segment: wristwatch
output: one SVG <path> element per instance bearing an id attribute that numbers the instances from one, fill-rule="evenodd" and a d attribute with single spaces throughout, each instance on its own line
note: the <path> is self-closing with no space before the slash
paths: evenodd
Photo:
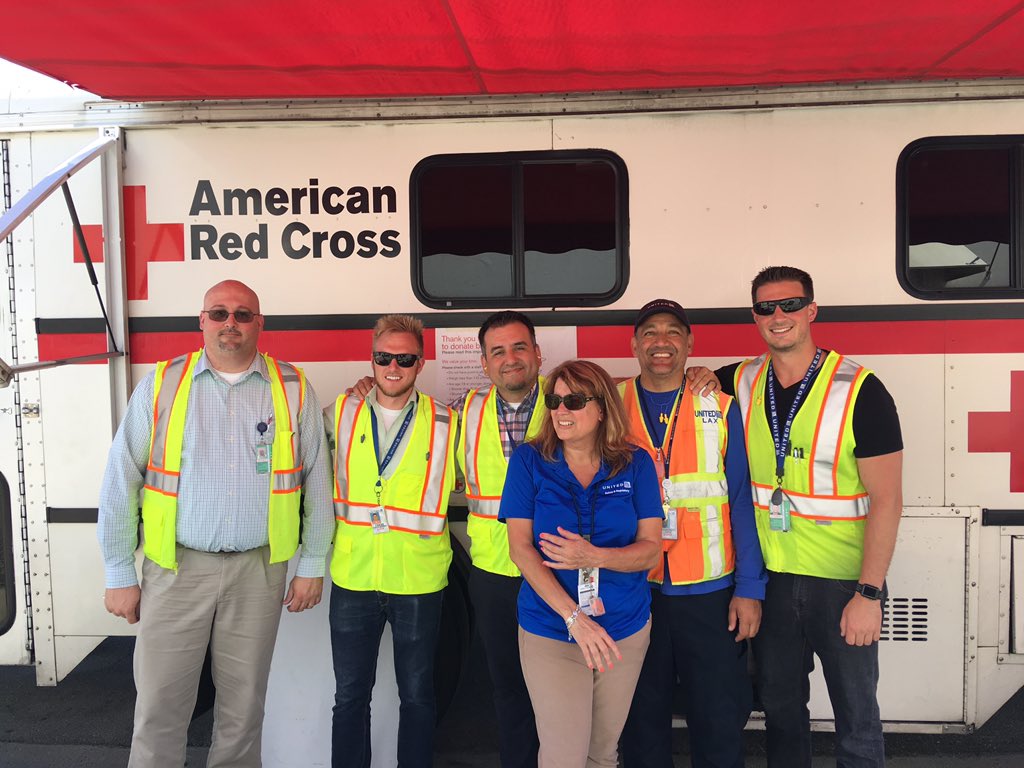
<path id="1" fill-rule="evenodd" d="M 883 589 L 869 584 L 858 583 L 855 589 L 855 591 L 867 599 L 872 600 L 881 600 L 883 593 Z"/>

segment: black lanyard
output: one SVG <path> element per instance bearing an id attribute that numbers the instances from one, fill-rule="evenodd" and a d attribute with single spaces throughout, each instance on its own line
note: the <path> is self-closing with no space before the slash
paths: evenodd
<path id="1" fill-rule="evenodd" d="M 596 521 L 596 501 L 599 484 L 592 482 L 592 488 L 589 494 L 591 518 L 590 530 L 589 534 L 584 533 L 582 515 L 577 500 L 576 495 L 573 491 L 571 485 L 567 485 L 566 489 L 570 496 L 576 514 L 577 522 L 577 531 L 587 542 L 591 542 L 595 531 Z"/>
<path id="2" fill-rule="evenodd" d="M 415 404 L 409 410 L 396 436 L 382 460 L 379 455 L 379 440 L 377 430 L 377 422 L 375 413 L 371 405 L 370 411 L 374 449 L 374 453 L 378 468 L 378 477 L 375 488 L 379 506 L 382 492 L 382 477 L 385 470 L 392 460 L 413 418 L 415 408 Z"/>
<path id="3" fill-rule="evenodd" d="M 670 457 L 674 440 L 674 428 L 683 393 L 682 386 L 677 394 L 675 403 L 666 428 L 667 449 L 663 454 L 661 445 L 656 447 L 657 460 L 664 462 L 664 477 L 669 478 Z M 640 383 L 639 375 L 635 381 L 635 387 L 645 419 L 645 426 L 653 446 L 655 437 L 651 430 L 654 422 L 646 403 L 643 389 Z"/>
<path id="4" fill-rule="evenodd" d="M 791 406 L 780 436 L 780 429 L 779 416 L 776 404 L 774 382 L 774 374 L 770 358 L 767 369 L 767 391 L 770 414 L 770 423 L 776 454 L 776 474 L 777 486 L 781 487 L 784 475 L 784 464 L 789 444 L 791 427 L 796 413 L 803 398 L 808 388 L 809 383 L 818 369 L 818 364 L 821 358 L 823 350 L 818 348 L 814 357 L 798 388 Z"/>

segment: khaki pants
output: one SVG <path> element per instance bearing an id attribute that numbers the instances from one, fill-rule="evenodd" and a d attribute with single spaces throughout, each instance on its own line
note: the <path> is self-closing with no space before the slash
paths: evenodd
<path id="1" fill-rule="evenodd" d="M 534 709 L 540 743 L 539 768 L 575 768 L 605 766 L 612 768 L 617 765 L 617 743 L 624 725 L 649 642 L 650 621 L 640 631 L 616 643 L 623 657 L 621 661 L 615 660 L 613 669 L 600 672 L 588 668 L 581 650 L 576 644 L 541 637 L 519 629 L 520 653 L 523 671 Z"/>
<path id="2" fill-rule="evenodd" d="M 144 560 L 139 630 L 134 659 L 137 699 L 129 768 L 182 768 L 185 758 L 187 731 L 196 700 L 198 684 L 208 645 L 211 651 L 213 680 L 217 689 L 212 742 L 207 763 L 208 767 L 259 768 L 265 698 L 271 660 L 281 613 L 287 563 L 269 564 L 269 547 L 242 553 L 205 553 L 178 547 L 179 573 L 164 569 L 149 560 Z"/>

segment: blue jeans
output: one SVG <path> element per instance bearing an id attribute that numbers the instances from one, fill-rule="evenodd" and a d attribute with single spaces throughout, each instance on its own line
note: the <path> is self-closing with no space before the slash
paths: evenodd
<path id="1" fill-rule="evenodd" d="M 351 591 L 332 585 L 329 617 L 336 687 L 332 729 L 332 768 L 367 768 L 370 764 L 370 703 L 380 642 L 385 622 L 390 622 L 392 628 L 396 677 L 400 699 L 398 742 L 398 762 L 401 768 L 430 767 L 432 763 L 436 709 L 433 681 L 435 653 L 440 623 L 443 592 L 418 595 L 395 595 L 371 591 Z"/>
<path id="2" fill-rule="evenodd" d="M 884 766 L 884 744 L 876 692 L 879 673 L 877 643 L 867 646 L 849 646 L 840 634 L 840 621 L 844 608 L 855 593 L 856 581 L 843 581 L 774 572 L 769 572 L 762 623 L 754 644 L 758 673 L 758 688 L 766 719 L 768 765 L 774 768 L 810 768 L 811 748 L 809 713 L 809 675 L 813 668 L 813 653 L 820 659 L 835 717 L 836 744 L 835 753 L 838 768 L 872 768 Z"/>

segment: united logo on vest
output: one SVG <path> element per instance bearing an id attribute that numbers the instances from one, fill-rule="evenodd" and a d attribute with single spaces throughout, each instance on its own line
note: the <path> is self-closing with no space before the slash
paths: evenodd
<path id="1" fill-rule="evenodd" d="M 672 485 L 671 497 L 666 501 L 677 510 L 678 540 L 665 540 L 662 545 L 667 553 L 672 583 L 678 585 L 714 580 L 733 572 L 735 564 L 724 457 L 728 442 L 728 425 L 724 417 L 733 399 L 721 394 L 706 396 L 697 401 L 688 389 L 683 388 L 673 411 L 676 415 L 667 427 L 664 446 L 654 447 L 645 424 L 636 379 L 618 384 L 630 426 L 630 440 L 650 454 L 660 474 L 664 467 L 663 454 L 674 430 L 668 478 Z M 664 578 L 663 564 L 659 563 L 649 574 L 650 580 L 661 584 Z"/>
<path id="2" fill-rule="evenodd" d="M 859 579 L 863 550 L 864 526 L 869 508 L 869 498 L 858 473 L 852 424 L 854 403 L 869 370 L 831 350 L 823 363 L 793 422 L 789 439 L 794 448 L 786 453 L 783 488 L 791 502 L 791 531 L 771 532 L 768 517 L 770 498 L 775 486 L 775 447 L 764 406 L 768 355 L 744 363 L 737 369 L 735 390 L 744 420 L 758 533 L 768 570 L 836 579 Z"/>

